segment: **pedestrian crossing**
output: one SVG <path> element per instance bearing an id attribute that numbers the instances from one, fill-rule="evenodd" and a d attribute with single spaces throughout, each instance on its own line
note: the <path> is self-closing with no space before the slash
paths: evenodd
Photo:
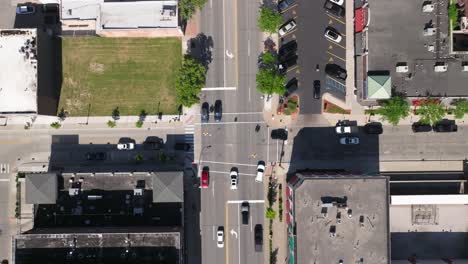
<path id="1" fill-rule="evenodd" d="M 10 173 L 10 165 L 7 163 L 0 163 L 0 174 L 6 174 Z"/>
<path id="2" fill-rule="evenodd" d="M 185 126 L 184 131 L 184 139 L 185 143 L 189 144 L 192 146 L 189 152 L 193 152 L 194 139 L 194 135 L 195 129 L 194 125 L 187 125 L 189 126 Z"/>

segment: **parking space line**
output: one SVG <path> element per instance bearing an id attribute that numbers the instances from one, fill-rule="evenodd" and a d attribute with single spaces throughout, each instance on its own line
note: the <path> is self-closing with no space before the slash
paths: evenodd
<path id="1" fill-rule="evenodd" d="M 331 79 L 336 82 L 344 86 L 346 86 L 346 85 L 337 80 L 336 79 L 329 76 L 326 76 L 330 79 Z"/>
<path id="2" fill-rule="evenodd" d="M 327 52 L 328 54 L 343 61 L 344 62 L 346 62 L 346 60 L 328 51 Z"/>
<path id="3" fill-rule="evenodd" d="M 290 68 L 285 72 L 288 72 L 298 68 L 297 64 L 296 66 L 292 67 L 294 68 Z"/>
<path id="4" fill-rule="evenodd" d="M 297 31 L 297 28 L 287 33 L 280 38 L 283 38 Z"/>
<path id="5" fill-rule="evenodd" d="M 225 208 L 225 230 L 224 228 L 226 243 L 226 264 L 229 264 L 229 233 L 225 231 L 229 230 L 228 229 L 228 222 L 229 224 L 228 217 L 228 207 L 229 207 L 226 203 Z"/>
<path id="6" fill-rule="evenodd" d="M 299 5 L 297 3 L 293 5 L 288 8 L 282 12 L 280 13 L 282 14 L 296 7 L 297 6 Z"/>
<path id="7" fill-rule="evenodd" d="M 214 171 L 210 170 L 210 173 L 215 173 L 224 174 L 228 174 L 229 176 L 230 172 Z M 252 177 L 256 176 L 256 174 L 246 173 L 238 173 L 238 175 L 252 176 Z"/>
<path id="8" fill-rule="evenodd" d="M 341 20 L 329 14 L 326 15 L 328 16 L 332 19 L 333 19 L 338 22 L 345 25 L 345 24 L 346 23 Z"/>
<path id="9" fill-rule="evenodd" d="M 347 48 L 339 44 L 328 39 L 326 40 L 331 43 L 344 49 L 345 49 Z"/>

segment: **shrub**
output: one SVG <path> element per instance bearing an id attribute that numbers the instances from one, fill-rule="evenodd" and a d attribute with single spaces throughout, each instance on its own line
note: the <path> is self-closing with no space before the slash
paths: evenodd
<path id="1" fill-rule="evenodd" d="M 266 218 L 272 220 L 276 217 L 276 213 L 273 208 L 269 207 L 268 206 L 266 213 Z"/>
<path id="2" fill-rule="evenodd" d="M 50 124 L 51 127 L 57 129 L 61 127 L 61 124 L 58 122 L 54 122 Z"/>
<path id="3" fill-rule="evenodd" d="M 117 127 L 116 126 L 116 122 L 111 120 L 110 120 L 107 122 L 107 126 L 111 128 Z"/>
<path id="4" fill-rule="evenodd" d="M 143 121 L 142 120 L 138 120 L 135 124 L 135 125 L 137 128 L 141 128 L 143 125 Z"/>

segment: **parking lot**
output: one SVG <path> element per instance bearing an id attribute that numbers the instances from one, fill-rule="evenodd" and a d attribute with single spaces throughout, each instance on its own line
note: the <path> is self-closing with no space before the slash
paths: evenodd
<path id="1" fill-rule="evenodd" d="M 334 15 L 327 13 L 324 7 L 325 0 L 321 1 L 310 1 L 300 0 L 295 4 L 283 12 L 284 22 L 294 18 L 297 24 L 297 28 L 280 39 L 280 45 L 296 39 L 298 47 L 298 59 L 297 66 L 288 69 L 287 74 L 287 81 L 295 77 L 298 79 L 299 88 L 296 92 L 304 103 L 300 104 L 300 110 L 302 114 L 308 114 L 321 113 L 321 99 L 314 99 L 313 94 L 314 80 L 320 80 L 321 86 L 321 94 L 330 93 L 336 97 L 344 100 L 345 94 L 345 82 L 325 75 L 325 66 L 328 64 L 336 64 L 345 69 L 345 49 L 346 45 L 345 26 L 345 18 L 340 18 Z M 333 28 L 342 36 L 342 40 L 338 43 L 325 38 L 324 34 L 327 28 Z"/>

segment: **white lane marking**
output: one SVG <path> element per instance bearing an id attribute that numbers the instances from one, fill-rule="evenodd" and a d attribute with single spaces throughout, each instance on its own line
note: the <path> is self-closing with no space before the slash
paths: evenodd
<path id="1" fill-rule="evenodd" d="M 215 226 L 211 226 L 213 227 L 213 240 L 215 240 Z"/>
<path id="2" fill-rule="evenodd" d="M 251 99 L 251 89 L 250 84 L 248 88 L 249 91 L 248 95 L 250 96 L 248 98 L 250 99 L 248 99 L 250 103 Z"/>
<path id="3" fill-rule="evenodd" d="M 262 121 L 258 121 L 260 122 L 223 122 L 201 123 L 195 123 L 195 125 L 200 125 L 204 126 L 209 125 L 223 125 L 240 124 L 263 124 L 266 122 Z"/>
<path id="4" fill-rule="evenodd" d="M 258 165 L 253 164 L 249 164 L 233 163 L 225 162 L 211 161 L 201 160 L 199 164 L 205 163 L 222 164 L 229 165 L 246 166 L 255 167 Z"/>
<path id="5" fill-rule="evenodd" d="M 226 30 L 225 23 L 226 25 L 225 18 L 225 0 L 222 1 L 223 17 L 223 50 L 226 50 Z M 226 83 L 226 53 L 224 53 L 223 58 L 223 84 L 225 87 Z"/>
<path id="6" fill-rule="evenodd" d="M 10 179 L 0 179 L 0 182 L 10 182 Z"/>
<path id="7" fill-rule="evenodd" d="M 253 229 L 253 224 L 252 221 L 253 223 L 252 215 L 251 213 L 250 216 L 250 229 L 252 233 Z"/>
<path id="8" fill-rule="evenodd" d="M 279 142 L 277 139 L 277 146 L 276 157 L 276 161 L 280 160 L 279 159 Z"/>
<path id="9" fill-rule="evenodd" d="M 212 4 L 213 4 L 212 0 L 210 0 L 210 8 L 212 8 Z"/>
<path id="10" fill-rule="evenodd" d="M 215 181 L 213 180 L 212 188 L 212 192 L 213 198 L 215 195 L 214 191 L 215 189 Z"/>
<path id="11" fill-rule="evenodd" d="M 240 224 L 238 224 L 238 228 L 237 226 L 239 235 L 238 242 L 238 258 L 239 264 L 240 264 L 240 254 L 241 256 L 240 251 L 241 251 L 240 246 L 240 240 L 241 242 L 240 233 L 241 235 L 240 230 Z M 238 223 L 240 223 L 240 205 L 238 205 Z"/>
<path id="12" fill-rule="evenodd" d="M 231 235 L 235 236 L 236 240 L 238 237 L 238 232 L 237 232 L 233 229 L 231 229 L 230 232 Z"/>
<path id="13" fill-rule="evenodd" d="M 229 175 L 230 173 L 231 172 L 216 171 L 214 171 L 210 170 L 210 173 L 214 173 L 225 174 Z M 252 176 L 252 177 L 256 176 L 256 174 L 244 173 L 238 173 L 238 175 Z"/>
<path id="14" fill-rule="evenodd" d="M 267 161 L 266 163 L 268 166 L 269 162 L 269 150 L 270 152 L 269 147 L 270 131 L 269 126 L 267 129 L 267 158 L 266 162 Z"/>
<path id="15" fill-rule="evenodd" d="M 231 59 L 234 58 L 234 55 L 227 50 L 226 51 L 226 56 Z"/>
<path id="16" fill-rule="evenodd" d="M 200 90 L 205 91 L 212 91 L 227 90 L 237 90 L 237 87 L 205 87 Z"/>
<path id="17" fill-rule="evenodd" d="M 262 200 L 229 200 L 228 199 L 227 204 L 240 204 L 244 202 L 253 203 L 263 203 L 266 201 Z"/>
<path id="18" fill-rule="evenodd" d="M 249 58 L 250 56 L 250 40 L 249 38 L 247 45 L 248 43 L 247 47 L 248 49 L 247 48 Z"/>

